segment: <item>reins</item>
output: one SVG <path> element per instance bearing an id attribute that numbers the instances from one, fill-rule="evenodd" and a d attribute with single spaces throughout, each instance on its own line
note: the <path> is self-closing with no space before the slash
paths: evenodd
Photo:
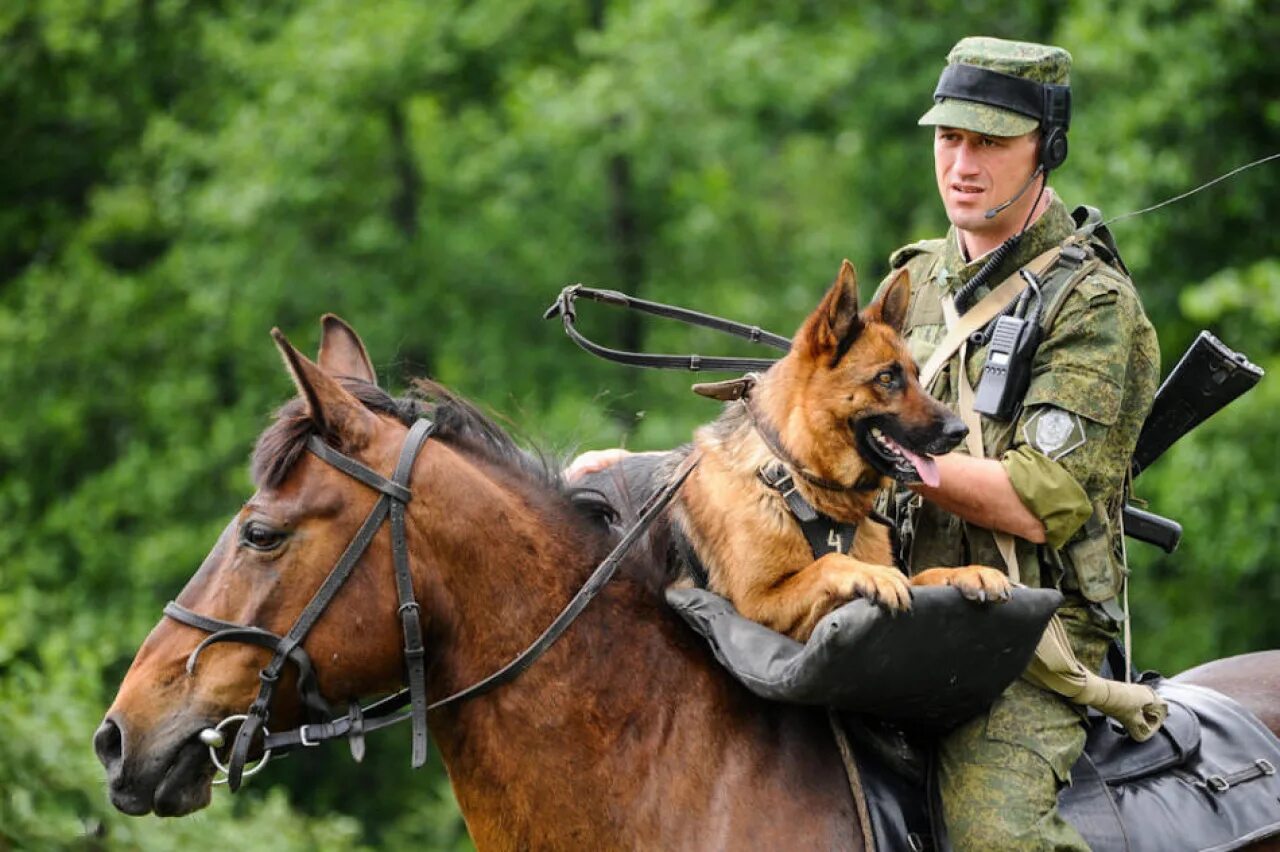
<path id="1" fill-rule="evenodd" d="M 707 328 L 787 352 L 792 344 L 788 338 L 742 323 L 676 306 L 639 299 L 617 291 L 593 289 L 579 283 L 565 287 L 544 314 L 544 319 L 561 318 L 566 335 L 584 350 L 603 359 L 630 366 L 658 369 L 701 371 L 728 371 L 743 372 L 768 369 L 776 359 L 642 353 L 613 349 L 593 342 L 576 330 L 576 314 L 574 303 L 580 297 L 610 305 L 617 306 L 695 326 Z"/>
<path id="2" fill-rule="evenodd" d="M 209 747 L 211 761 L 224 773 L 229 789 L 236 792 L 243 779 L 261 770 L 273 753 L 281 753 L 346 736 L 356 761 L 364 757 L 364 734 L 411 719 L 413 728 L 413 767 L 422 766 L 427 755 L 427 713 L 478 696 L 514 680 L 534 663 L 565 631 L 612 577 L 627 553 L 671 501 L 701 459 L 691 454 L 664 488 L 652 495 L 642 508 L 637 519 L 545 630 L 523 651 L 499 669 L 476 683 L 434 702 L 427 704 L 419 607 L 414 594 L 405 527 L 405 507 L 413 496 L 408 486 L 414 462 L 436 426 L 424 417 L 413 424 L 403 444 L 393 477 L 389 479 L 323 443 L 316 435 L 308 440 L 307 449 L 322 460 L 382 494 L 324 582 L 284 637 L 260 628 L 198 614 L 172 601 L 164 607 L 164 615 L 211 634 L 195 648 L 187 660 L 187 673 L 192 673 L 203 649 L 222 641 L 242 642 L 272 650 L 275 656 L 259 674 L 262 686 L 246 713 L 230 716 L 200 733 L 200 741 Z M 347 715 L 334 719 L 316 683 L 315 668 L 301 643 L 361 559 L 383 522 L 390 519 L 392 550 L 409 686 L 364 708 L 352 701 Z M 266 727 L 275 688 L 285 664 L 291 660 L 298 667 L 298 691 L 312 721 L 288 732 L 271 733 Z M 222 762 L 217 751 L 225 745 L 224 726 L 239 721 L 228 763 Z M 261 731 L 263 755 L 255 765 L 246 769 L 249 750 Z"/>

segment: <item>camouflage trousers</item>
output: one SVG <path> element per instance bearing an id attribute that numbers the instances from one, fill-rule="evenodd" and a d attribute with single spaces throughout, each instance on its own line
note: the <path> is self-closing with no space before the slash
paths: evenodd
<path id="1" fill-rule="evenodd" d="M 1020 679 L 1009 686 L 986 715 L 978 717 L 947 735 L 939 744 L 938 770 L 944 817 L 952 845 L 958 852 L 1008 850 L 1089 850 L 1079 833 L 1058 814 L 1057 796 L 1085 745 L 1082 709 L 1060 697 Z M 1109 619 L 1083 606 L 1068 606 L 1058 610 L 1076 654 L 1085 665 L 1097 672 L 1116 631 Z"/>

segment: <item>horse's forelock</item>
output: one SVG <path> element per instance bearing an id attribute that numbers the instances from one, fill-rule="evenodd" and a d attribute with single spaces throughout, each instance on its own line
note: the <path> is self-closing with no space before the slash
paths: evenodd
<path id="1" fill-rule="evenodd" d="M 275 421 L 259 438 L 252 457 L 251 472 L 254 483 L 258 488 L 277 488 L 284 482 L 293 466 L 305 450 L 307 438 L 317 431 L 314 422 L 307 413 L 303 400 L 295 398 L 284 405 L 275 413 Z M 390 415 L 409 426 L 419 415 L 419 407 L 413 400 L 396 400 L 372 383 L 342 378 L 343 387 L 367 408 L 376 413 Z M 349 454 L 350 448 L 342 444 L 338 435 L 335 449 Z"/>

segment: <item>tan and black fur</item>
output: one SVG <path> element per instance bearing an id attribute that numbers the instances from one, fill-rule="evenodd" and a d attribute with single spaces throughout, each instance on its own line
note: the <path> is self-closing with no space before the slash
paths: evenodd
<path id="1" fill-rule="evenodd" d="M 747 401 L 729 403 L 722 417 L 695 432 L 694 445 L 703 459 L 681 491 L 674 518 L 705 567 L 711 588 L 729 598 L 743 615 L 803 642 L 823 615 L 852 598 L 865 597 L 893 611 L 910 608 L 910 585 L 952 584 L 970 598 L 988 600 L 1007 598 L 1009 584 L 1003 572 L 981 566 L 930 569 L 908 579 L 894 566 L 888 530 L 867 517 L 879 491 L 889 480 L 867 459 L 857 433 L 873 422 L 918 454 L 947 452 L 966 434 L 954 414 L 926 394 L 919 385 L 917 368 L 899 335 L 909 302 L 910 286 L 904 269 L 876 302 L 859 312 L 856 277 L 852 264 L 845 259 L 834 284 L 797 333 L 790 353 L 759 378 Z M 812 475 L 852 487 L 844 491 L 817 486 L 798 475 L 794 477 L 802 496 L 819 511 L 839 521 L 859 524 L 850 554 L 829 554 L 815 560 L 804 535 L 778 493 L 761 482 L 756 471 L 775 458 L 759 429 L 772 428 L 781 447 Z"/>

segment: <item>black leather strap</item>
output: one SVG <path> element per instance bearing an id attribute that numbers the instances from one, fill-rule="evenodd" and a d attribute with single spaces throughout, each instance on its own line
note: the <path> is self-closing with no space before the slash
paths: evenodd
<path id="1" fill-rule="evenodd" d="M 611 552 L 597 567 L 570 601 L 536 640 L 522 652 L 500 669 L 477 683 L 431 704 L 427 710 L 435 710 L 485 693 L 516 678 L 556 641 L 611 578 L 624 557 L 637 540 L 646 532 L 656 518 L 668 505 L 700 461 L 700 456 L 696 453 L 687 459 L 668 485 L 653 495 L 640 513 L 635 523 L 623 536 Z"/>
<path id="2" fill-rule="evenodd" d="M 228 763 L 228 787 L 235 792 L 239 787 L 252 743 L 267 720 L 279 676 L 290 659 L 299 667 L 299 692 L 314 724 L 328 724 L 333 715 L 316 686 L 314 668 L 301 643 L 351 574 L 384 521 L 396 508 L 399 520 L 392 522 L 392 548 L 406 641 L 406 661 L 412 693 L 416 682 L 417 705 L 412 712 L 414 719 L 414 766 L 426 761 L 425 682 L 420 626 L 412 586 L 405 536 L 404 506 L 412 495 L 407 485 L 415 458 L 435 427 L 429 420 L 421 419 L 409 429 L 391 480 L 328 446 L 315 435 L 308 440 L 308 449 L 322 459 L 382 494 L 326 578 L 283 638 L 257 627 L 235 624 L 195 613 L 172 602 L 165 608 L 166 615 L 213 634 L 196 647 L 187 663 L 191 669 L 203 648 L 220 641 L 242 641 L 274 651 L 272 659 L 259 675 L 261 686 L 234 738 Z"/>
<path id="3" fill-rule="evenodd" d="M 823 477 L 811 471 L 795 458 L 783 444 L 780 437 L 772 425 L 759 416 L 749 397 L 744 397 L 741 401 L 755 430 L 772 454 L 790 469 L 792 473 L 799 476 L 810 484 L 825 490 L 840 492 L 863 491 L 876 490 L 879 486 L 878 477 L 867 486 L 857 482 L 846 484 Z"/>
<path id="4" fill-rule="evenodd" d="M 334 467 L 374 489 L 402 503 L 406 503 L 412 498 L 409 489 L 399 482 L 388 479 L 357 461 L 332 448 L 318 436 L 313 435 L 308 438 L 307 449 Z"/>
<path id="5" fill-rule="evenodd" d="M 817 510 L 797 490 L 790 471 L 780 462 L 775 461 L 760 468 L 757 473 L 758 477 L 765 485 L 779 493 L 805 536 L 815 560 L 830 553 L 850 553 L 857 531 L 857 525 L 839 521 Z"/>
<path id="6" fill-rule="evenodd" d="M 574 301 L 578 298 L 585 298 L 606 304 L 623 307 L 660 317 L 715 330 L 785 351 L 790 349 L 790 340 L 762 329 L 691 310 L 635 298 L 614 290 L 598 290 L 575 284 L 564 288 L 544 314 L 544 319 L 561 318 L 566 335 L 585 351 L 604 359 L 631 366 L 692 371 L 727 371 L 742 372 L 767 369 L 776 359 L 640 353 L 614 349 L 593 342 L 577 331 Z"/>
<path id="7" fill-rule="evenodd" d="M 406 504 L 397 500 L 390 508 L 390 516 L 393 562 L 404 641 L 403 650 L 411 699 L 412 737 L 412 767 L 417 768 L 425 764 L 428 748 L 425 672 L 420 612 L 413 585 L 409 562 L 405 517 Z M 419 420 L 411 429 L 393 476 L 394 482 L 407 488 L 416 454 L 407 452 L 411 447 L 419 447 L 435 427 L 430 421 Z"/>
<path id="8" fill-rule="evenodd" d="M 327 606 L 359 560 L 384 518 L 391 517 L 393 558 L 405 643 L 405 658 L 410 686 L 363 709 L 353 702 L 347 715 L 333 719 L 317 689 L 312 691 L 325 710 L 324 717 L 293 730 L 263 735 L 262 749 L 278 753 L 340 737 L 348 738 L 354 759 L 361 760 L 365 751 L 364 734 L 410 720 L 414 723 L 414 767 L 425 761 L 427 742 L 426 713 L 487 692 L 516 678 L 554 643 L 611 578 L 629 550 L 668 505 L 698 463 L 698 455 L 690 456 L 668 485 L 649 499 L 637 520 L 558 615 L 532 644 L 495 673 L 464 689 L 428 705 L 425 699 L 425 679 L 420 619 L 409 567 L 404 502 L 398 496 L 407 494 L 413 462 L 435 425 L 421 419 L 410 430 L 391 481 L 326 446 L 316 454 L 327 461 L 337 458 L 350 463 L 334 465 L 383 494 L 335 566 L 288 633 L 283 638 L 265 630 L 194 613 L 173 601 L 163 609 L 169 617 L 212 634 L 192 654 L 187 664 L 193 667 L 201 649 L 220 641 L 240 641 L 274 650 L 273 659 L 259 675 L 262 685 L 234 739 L 228 764 L 228 787 L 234 792 L 239 788 L 251 746 L 265 726 L 278 677 L 287 659 L 300 666 L 300 682 L 314 683 L 314 669 L 300 642 Z"/>

